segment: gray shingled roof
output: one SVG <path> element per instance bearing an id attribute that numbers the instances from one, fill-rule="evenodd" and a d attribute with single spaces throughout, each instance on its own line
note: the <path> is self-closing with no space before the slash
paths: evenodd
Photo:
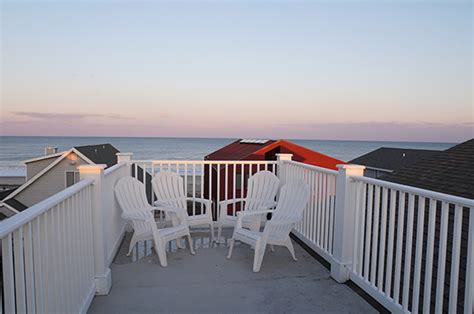
<path id="1" fill-rule="evenodd" d="M 349 163 L 356 164 L 379 169 L 394 170 L 413 164 L 415 161 L 434 156 L 440 153 L 442 151 L 432 150 L 413 149 L 381 147 L 381 148 L 375 150 L 349 161 Z"/>
<path id="2" fill-rule="evenodd" d="M 117 159 L 116 154 L 120 151 L 110 144 L 101 144 L 97 145 L 79 146 L 73 147 L 96 164 L 105 164 L 109 167 L 114 165 L 117 163 Z"/>
<path id="3" fill-rule="evenodd" d="M 474 199 L 474 138 L 427 158 L 416 161 L 412 164 L 408 165 L 382 177 L 383 180 L 417 187 L 431 190 L 443 193 Z"/>

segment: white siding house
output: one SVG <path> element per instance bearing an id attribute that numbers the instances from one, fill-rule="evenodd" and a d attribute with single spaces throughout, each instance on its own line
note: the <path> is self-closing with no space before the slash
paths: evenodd
<path id="1" fill-rule="evenodd" d="M 67 151 L 59 153 L 55 153 L 24 161 L 26 167 L 27 181 L 16 190 L 3 199 L 2 203 L 6 204 L 21 211 L 59 192 L 69 186 L 79 181 L 78 166 L 86 164 L 105 164 L 109 167 L 117 162 L 115 154 L 119 151 L 110 144 L 74 147 Z"/>

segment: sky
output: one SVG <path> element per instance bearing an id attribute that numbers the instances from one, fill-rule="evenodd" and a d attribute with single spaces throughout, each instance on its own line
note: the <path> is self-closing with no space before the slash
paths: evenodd
<path id="1" fill-rule="evenodd" d="M 473 71 L 473 5 L 471 1 L 218 1 L 5 1 L 1 2 L 1 87 L 0 135 L 229 137 L 458 142 L 474 137 Z"/>

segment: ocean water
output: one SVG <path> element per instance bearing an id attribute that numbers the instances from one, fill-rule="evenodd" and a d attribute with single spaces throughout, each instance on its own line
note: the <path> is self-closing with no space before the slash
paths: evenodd
<path id="1" fill-rule="evenodd" d="M 1 136 L 0 141 L 0 175 L 24 174 L 24 167 L 21 161 L 43 155 L 45 146 L 57 147 L 59 151 L 67 150 L 74 146 L 108 143 L 113 145 L 122 152 L 132 152 L 135 159 L 184 159 L 199 160 L 211 152 L 235 140 L 227 138 L 159 138 L 99 137 L 21 137 Z M 348 161 L 380 147 L 390 147 L 424 149 L 443 150 L 451 147 L 457 143 L 398 142 L 366 141 L 306 140 L 290 140 L 294 142 L 308 148 L 344 161 Z"/>

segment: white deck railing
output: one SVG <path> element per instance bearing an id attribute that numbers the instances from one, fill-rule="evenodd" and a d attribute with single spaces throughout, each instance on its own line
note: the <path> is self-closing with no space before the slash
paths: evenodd
<path id="1" fill-rule="evenodd" d="M 285 180 L 298 179 L 303 179 L 309 184 L 311 192 L 310 199 L 304 212 L 302 221 L 297 224 L 293 233 L 297 236 L 320 255 L 330 262 L 332 257 L 333 250 L 334 228 L 334 219 L 336 192 L 336 181 L 337 171 L 327 169 L 292 161 L 284 161 L 285 171 Z"/>
<path id="2" fill-rule="evenodd" d="M 429 312 L 472 313 L 473 281 L 474 201 L 454 196 L 364 177 L 352 177 L 356 187 L 354 248 L 350 278 L 357 284 L 393 311 L 431 313 Z"/>
<path id="3" fill-rule="evenodd" d="M 197 160 L 193 161 L 185 160 L 134 160 L 130 162 L 133 176 L 144 182 L 151 201 L 155 201 L 155 196 L 151 191 L 151 184 L 150 179 L 156 173 L 163 171 L 169 171 L 178 173 L 184 177 L 185 193 L 188 197 L 206 198 L 213 201 L 213 215 L 216 220 L 217 216 L 217 207 L 218 201 L 228 199 L 244 197 L 247 186 L 247 181 L 248 177 L 262 170 L 267 170 L 277 174 L 277 161 L 201 161 Z M 194 215 L 196 212 L 196 208 L 197 202 L 192 201 L 190 205 Z M 233 204 L 234 207 L 239 205 Z"/>
<path id="4" fill-rule="evenodd" d="M 48 313 L 85 312 L 93 298 L 95 291 L 91 204 L 92 180 L 84 180 L 0 223 L 0 237 L 2 241 L 3 287 L 4 309 L 5 313 Z"/>
<path id="5" fill-rule="evenodd" d="M 352 281 L 393 312 L 457 312 L 472 313 L 473 303 L 474 200 L 467 199 L 369 178 L 362 177 L 363 167 L 346 165 L 335 171 L 286 160 L 280 157 L 278 161 L 189 161 L 167 160 L 131 160 L 131 154 L 119 154 L 119 164 L 104 171 L 102 166 L 80 166 L 80 172 L 82 181 L 0 224 L 0 236 L 2 243 L 4 308 L 6 312 L 85 312 L 94 294 L 107 294 L 111 286 L 110 264 L 123 237 L 125 222 L 120 218 L 121 211 L 114 197 L 114 185 L 123 176 L 133 175 L 145 184 L 150 202 L 155 200 L 151 187 L 151 176 L 161 171 L 172 171 L 184 176 L 186 194 L 191 197 L 201 197 L 213 200 L 214 217 L 218 218 L 216 204 L 221 200 L 244 197 L 248 177 L 260 170 L 268 170 L 279 176 L 283 185 L 293 179 L 304 179 L 311 187 L 311 196 L 302 220 L 294 229 L 294 234 L 331 264 L 331 276 L 339 282 Z M 189 210 L 196 214 L 198 205 L 193 202 L 187 205 Z"/>

